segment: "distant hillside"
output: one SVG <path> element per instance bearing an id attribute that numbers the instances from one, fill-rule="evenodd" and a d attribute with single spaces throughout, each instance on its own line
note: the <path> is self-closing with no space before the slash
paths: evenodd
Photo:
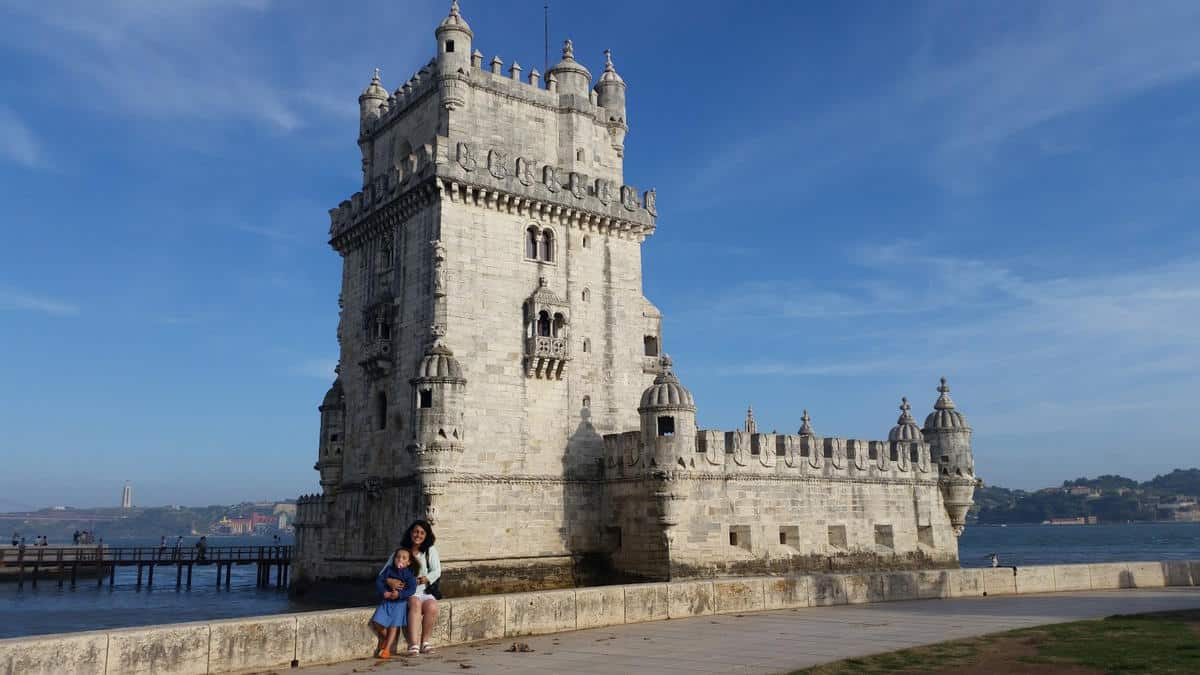
<path id="1" fill-rule="evenodd" d="M 975 504 L 968 517 L 969 521 L 987 524 L 1022 523 L 1039 523 L 1056 518 L 1096 517 L 1098 522 L 1117 522 L 1192 519 L 1200 514 L 1189 502 L 1200 496 L 1200 468 L 1175 470 L 1142 483 L 1119 475 L 1105 475 L 1064 481 L 1061 487 L 1044 489 L 1033 492 L 990 486 L 978 489 L 975 494 Z"/>

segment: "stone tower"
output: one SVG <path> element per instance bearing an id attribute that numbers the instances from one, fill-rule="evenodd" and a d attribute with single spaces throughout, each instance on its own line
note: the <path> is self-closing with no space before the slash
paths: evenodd
<path id="1" fill-rule="evenodd" d="M 318 457 L 322 495 L 305 498 L 300 510 L 298 567 L 301 580 L 364 576 L 385 556 L 414 517 L 434 519 L 442 558 L 481 572 L 516 556 L 550 576 L 568 574 L 581 555 L 602 549 L 598 481 L 605 449 L 601 435 L 638 426 L 637 398 L 660 371 L 661 315 L 642 295 L 641 243 L 655 230 L 655 195 L 624 184 L 627 87 L 606 51 L 604 71 L 595 85 L 569 39 L 547 76 L 493 59 L 485 66 L 458 2 L 433 32 L 435 57 L 390 93 L 377 69 L 359 100 L 363 186 L 331 212 L 330 244 L 342 258 L 338 378 L 321 406 L 321 438 Z"/>

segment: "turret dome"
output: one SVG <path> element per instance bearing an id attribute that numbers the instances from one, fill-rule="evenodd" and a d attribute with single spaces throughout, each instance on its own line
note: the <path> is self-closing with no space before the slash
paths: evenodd
<path id="1" fill-rule="evenodd" d="M 889 431 L 888 441 L 915 441 L 919 442 L 924 440 L 922 432 L 915 421 L 910 412 L 911 408 L 906 397 L 902 397 L 902 402 L 900 406 L 901 414 L 897 421 L 897 424 Z"/>
<path id="2" fill-rule="evenodd" d="M 655 378 L 654 383 L 643 392 L 640 403 L 639 412 L 649 409 L 682 409 L 694 412 L 695 408 L 694 398 L 689 390 L 681 384 L 671 367 L 671 359 L 667 356 L 663 356 L 661 360 L 663 371 Z"/>
<path id="3" fill-rule="evenodd" d="M 415 379 L 424 380 L 456 380 L 465 381 L 460 364 L 453 354 L 451 350 L 439 340 L 433 343 L 419 362 Z"/>
<path id="4" fill-rule="evenodd" d="M 605 69 L 599 79 L 597 86 L 601 84 L 619 84 L 624 85 L 624 81 L 616 71 L 612 59 L 611 49 L 607 49 L 604 51 L 606 59 Z"/>
<path id="5" fill-rule="evenodd" d="M 381 101 L 386 101 L 388 97 L 388 93 L 381 83 L 380 72 L 376 67 L 370 83 L 360 97 L 360 102 L 365 99 L 377 99 Z"/>
<path id="6" fill-rule="evenodd" d="M 938 389 L 940 395 L 934 406 L 934 411 L 927 416 L 924 425 L 924 431 L 927 433 L 931 431 L 945 431 L 970 430 L 965 417 L 955 409 L 955 405 L 949 395 L 950 389 L 944 376 L 940 381 Z"/>
<path id="7" fill-rule="evenodd" d="M 459 7 L 458 0 L 452 0 L 450 11 L 447 17 L 443 19 L 435 31 L 435 33 L 440 33 L 446 30 L 457 30 L 465 32 L 473 37 L 473 34 L 467 21 L 462 17 Z"/>
<path id="8" fill-rule="evenodd" d="M 334 407 L 340 407 L 344 406 L 344 393 L 340 378 L 336 378 L 324 397 L 321 408 Z"/>

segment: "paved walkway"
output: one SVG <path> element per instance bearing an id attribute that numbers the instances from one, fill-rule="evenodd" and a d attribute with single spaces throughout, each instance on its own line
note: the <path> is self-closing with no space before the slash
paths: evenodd
<path id="1" fill-rule="evenodd" d="M 435 673 L 681 673 L 776 673 L 842 659 L 1042 624 L 1103 617 L 1114 614 L 1200 608 L 1200 588 L 1163 588 L 1016 596 L 911 601 L 712 616 L 627 625 L 516 639 L 512 638 L 439 649 L 435 654 L 412 657 L 395 657 L 390 661 L 363 660 L 299 669 L 306 675 L 327 675 L 372 672 Z M 515 641 L 525 642 L 535 651 L 524 653 L 504 652 Z"/>

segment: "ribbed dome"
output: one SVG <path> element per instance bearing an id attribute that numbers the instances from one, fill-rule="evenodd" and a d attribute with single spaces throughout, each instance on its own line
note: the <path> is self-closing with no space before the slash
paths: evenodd
<path id="1" fill-rule="evenodd" d="M 457 0 L 452 0 L 450 11 L 449 15 L 441 22 L 435 32 L 440 32 L 447 29 L 454 29 L 461 30 L 473 35 L 473 34 L 467 22 L 461 15 L 458 2 Z"/>
<path id="2" fill-rule="evenodd" d="M 811 418 L 805 408 L 802 413 L 802 423 L 798 433 L 801 436 L 814 437 L 815 433 L 811 424 Z"/>
<path id="3" fill-rule="evenodd" d="M 934 406 L 934 411 L 925 419 L 924 430 L 927 433 L 934 430 L 971 430 L 962 414 L 955 409 L 955 405 L 949 395 L 950 389 L 944 377 L 942 377 L 938 389 L 940 395 Z"/>
<path id="4" fill-rule="evenodd" d="M 339 407 L 344 406 L 344 394 L 340 378 L 336 378 L 324 398 L 321 407 Z"/>
<path id="5" fill-rule="evenodd" d="M 689 410 L 694 412 L 695 408 L 694 399 L 690 391 L 683 386 L 672 371 L 670 358 L 664 355 L 661 360 L 664 371 L 656 377 L 653 384 L 644 391 L 642 395 L 639 410 L 659 408 L 672 408 Z"/>
<path id="6" fill-rule="evenodd" d="M 601 83 L 617 83 L 624 84 L 623 80 L 615 70 L 612 60 L 611 54 L 611 50 L 607 49 L 605 51 L 606 60 L 605 69 L 599 79 L 598 86 Z"/>
<path id="7" fill-rule="evenodd" d="M 382 86 L 380 76 L 380 70 L 376 68 L 369 85 L 363 92 L 360 98 L 371 98 L 378 99 L 382 101 L 387 100 L 388 96 L 386 89 Z"/>
<path id="8" fill-rule="evenodd" d="M 464 380 L 461 366 L 451 351 L 439 339 L 426 352 L 418 366 L 416 379 L 444 379 Z"/>
<path id="9" fill-rule="evenodd" d="M 575 72 L 585 76 L 589 83 L 591 80 L 591 75 L 589 70 L 574 59 L 573 43 L 570 39 L 566 39 L 562 51 L 562 60 L 548 71 L 548 74 L 556 74 L 564 72 Z"/>
<path id="10" fill-rule="evenodd" d="M 906 397 L 902 397 L 902 402 L 900 406 L 901 414 L 896 424 L 889 433 L 888 441 L 923 441 L 923 434 L 910 413 L 911 407 Z"/>

